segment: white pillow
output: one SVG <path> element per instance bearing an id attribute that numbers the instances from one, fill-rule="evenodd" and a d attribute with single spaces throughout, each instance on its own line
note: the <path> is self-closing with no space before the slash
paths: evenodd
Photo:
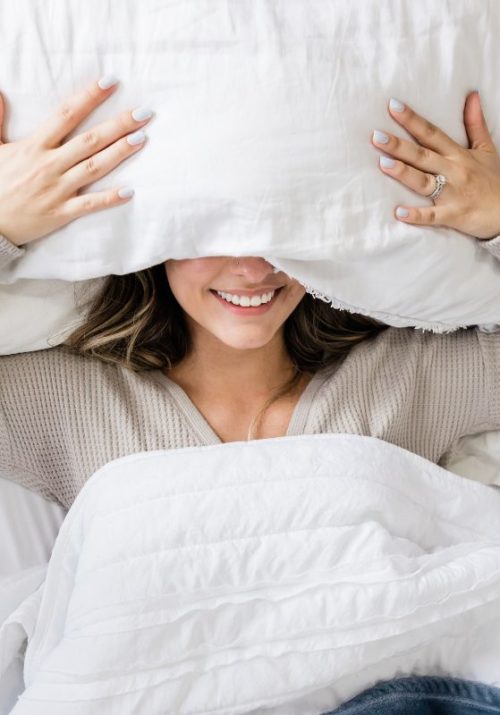
<path id="1" fill-rule="evenodd" d="M 75 328 L 81 324 L 85 318 L 89 302 L 96 294 L 106 279 L 100 278 L 83 281 L 71 282 L 60 280 L 50 280 L 20 279 L 12 284 L 0 285 L 0 355 L 20 353 L 44 349 L 56 346 L 63 342 Z"/>
<path id="2" fill-rule="evenodd" d="M 371 315 L 395 326 L 413 325 L 441 332 L 469 324 L 500 322 L 500 267 L 475 239 L 450 230 L 415 227 L 394 220 L 393 207 L 400 202 L 423 207 L 431 203 L 383 174 L 378 167 L 379 152 L 369 142 L 374 128 L 409 137 L 386 111 L 390 96 L 405 101 L 467 147 L 462 108 L 468 91 L 479 87 L 492 136 L 500 147 L 500 95 L 497 90 L 497 38 L 500 34 L 500 15 L 490 3 L 462 0 L 449 3 L 373 0 L 357 4 L 349 0 L 297 0 L 293 2 L 204 0 L 170 3 L 99 0 L 52 0 L 49 14 L 45 0 L 19 0 L 0 4 L 0 88 L 8 100 L 7 138 L 14 141 L 32 133 L 60 102 L 92 80 L 112 71 L 121 79 L 121 86 L 67 138 L 140 104 L 151 105 L 156 115 L 146 129 L 150 144 L 105 177 L 82 189 L 82 193 L 130 184 L 137 192 L 128 204 L 82 217 L 52 234 L 27 245 L 25 255 L 0 270 L 0 283 L 13 285 L 20 279 L 79 280 L 142 269 L 168 259 L 218 255 L 260 255 L 336 306 Z"/>

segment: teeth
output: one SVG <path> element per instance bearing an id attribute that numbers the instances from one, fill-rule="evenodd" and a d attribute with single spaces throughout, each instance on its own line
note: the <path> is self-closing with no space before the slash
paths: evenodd
<path id="1" fill-rule="evenodd" d="M 260 296 L 240 296 L 227 293 L 221 291 L 217 291 L 217 294 L 224 298 L 228 302 L 245 307 L 256 307 L 262 304 L 268 303 L 274 295 L 275 290 Z"/>

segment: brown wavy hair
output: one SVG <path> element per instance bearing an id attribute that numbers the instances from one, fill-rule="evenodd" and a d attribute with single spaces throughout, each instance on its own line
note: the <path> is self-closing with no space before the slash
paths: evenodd
<path id="1" fill-rule="evenodd" d="M 191 339 L 184 311 L 172 293 L 163 263 L 148 269 L 123 275 L 109 275 L 89 303 L 79 306 L 86 319 L 61 344 L 70 352 L 96 358 L 106 363 L 116 364 L 135 372 L 154 370 L 168 370 L 183 360 L 191 350 Z M 284 341 L 295 371 L 291 379 L 277 388 L 252 420 L 246 439 L 255 439 L 256 427 L 269 407 L 280 398 L 294 391 L 299 384 L 303 375 L 339 363 L 349 352 L 353 346 L 389 327 L 379 321 L 357 314 L 332 308 L 329 304 L 307 293 L 284 323 Z"/>

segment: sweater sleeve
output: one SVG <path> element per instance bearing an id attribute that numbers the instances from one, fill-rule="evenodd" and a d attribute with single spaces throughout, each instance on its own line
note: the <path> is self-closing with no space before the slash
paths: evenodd
<path id="1" fill-rule="evenodd" d="M 7 418 L 6 408 L 4 404 L 4 400 L 0 399 L 0 477 L 16 483 L 26 488 L 39 494 L 47 500 L 59 502 L 41 476 L 34 471 L 27 469 L 24 465 L 20 467 L 14 460 L 13 456 L 12 441 L 20 436 L 11 430 L 12 429 Z M 18 425 L 21 440 L 27 438 L 22 429 L 22 425 Z M 29 409 L 29 405 L 25 404 L 24 409 Z M 6 358 L 0 357 L 0 362 Z"/>
<path id="2" fill-rule="evenodd" d="M 16 424 L 17 430 L 13 429 L 12 422 L 17 419 L 18 414 L 11 414 L 8 420 L 8 412 L 0 393 L 0 477 L 16 483 L 40 495 L 48 501 L 54 501 L 62 505 L 59 499 L 52 491 L 49 485 L 44 479 L 41 473 L 29 468 L 28 459 L 23 460 L 22 464 L 16 463 L 13 453 L 13 439 L 25 444 L 29 444 L 35 439 L 32 433 L 27 435 L 27 430 L 23 428 L 24 424 L 23 415 L 24 411 L 31 410 L 28 402 L 22 403 L 18 411 L 21 416 L 21 421 Z M 4 361 L 13 356 L 0 357 L 0 371 Z"/>
<path id="3" fill-rule="evenodd" d="M 26 249 L 17 246 L 2 235 L 0 233 L 0 267 L 7 265 L 14 260 L 24 255 L 26 251 Z"/>
<path id="4" fill-rule="evenodd" d="M 11 462 L 11 457 L 10 436 L 8 431 L 7 422 L 5 414 L 5 408 L 2 400 L 0 398 L 0 477 L 9 478 L 8 470 Z"/>
<path id="5" fill-rule="evenodd" d="M 55 465 L 46 463 L 52 449 L 52 435 L 56 434 L 54 424 L 62 424 L 55 440 L 64 442 L 64 431 L 65 425 L 61 406 L 57 410 L 57 399 L 67 399 L 67 395 L 61 391 L 62 380 L 55 370 L 54 360 L 50 359 L 51 350 L 43 350 L 39 352 L 0 356 L 0 476 L 39 494 L 47 500 L 62 503 L 52 490 L 50 477 Z M 64 443 L 60 450 L 64 454 Z"/>
<path id="6" fill-rule="evenodd" d="M 16 438 L 16 434 L 6 411 L 6 405 L 3 397 L 2 382 L 8 378 L 6 371 L 1 368 L 10 363 L 18 356 L 0 356 L 0 477 L 14 481 L 29 489 L 38 493 L 45 498 L 51 501 L 58 501 L 39 474 L 26 468 L 22 468 L 13 463 L 12 446 L 12 440 Z M 0 233 L 0 268 L 25 255 L 26 249 L 17 246 Z M 22 406 L 29 411 L 30 407 L 28 401 Z"/>

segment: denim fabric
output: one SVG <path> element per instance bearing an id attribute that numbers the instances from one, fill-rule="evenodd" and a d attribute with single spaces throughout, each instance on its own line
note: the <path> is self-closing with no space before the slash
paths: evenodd
<path id="1" fill-rule="evenodd" d="M 400 678 L 380 683 L 358 695 L 338 708 L 322 715 L 485 715 L 500 714 L 500 690 L 477 682 L 452 678 L 427 676 Z"/>

